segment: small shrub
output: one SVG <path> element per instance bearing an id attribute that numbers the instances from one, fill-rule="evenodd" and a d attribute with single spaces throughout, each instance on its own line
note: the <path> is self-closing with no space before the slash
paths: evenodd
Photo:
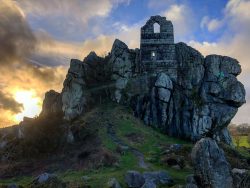
<path id="1" fill-rule="evenodd" d="M 12 160 L 27 158 L 39 157 L 39 156 L 53 152 L 58 149 L 58 148 L 63 142 L 65 137 L 64 135 L 65 129 L 63 125 L 63 118 L 59 115 L 57 116 L 53 116 L 49 118 L 38 117 L 22 126 L 24 131 L 24 138 L 20 139 L 14 139 L 10 141 L 4 151 L 12 154 L 8 158 Z"/>

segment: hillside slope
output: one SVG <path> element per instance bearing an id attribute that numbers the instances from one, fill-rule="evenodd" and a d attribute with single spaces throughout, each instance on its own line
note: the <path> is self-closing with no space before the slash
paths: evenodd
<path id="1" fill-rule="evenodd" d="M 111 177 L 115 177 L 125 187 L 124 176 L 127 170 L 137 170 L 141 172 L 166 169 L 174 180 L 175 184 L 184 182 L 187 175 L 193 172 L 188 160 L 192 145 L 191 143 L 167 136 L 145 125 L 139 120 L 133 116 L 132 111 L 123 106 L 112 103 L 107 103 L 97 107 L 78 119 L 70 123 L 70 128 L 73 138 L 65 143 L 58 146 L 54 151 L 50 151 L 46 154 L 41 154 L 41 156 L 22 158 L 12 162 L 6 166 L 6 162 L 0 162 L 1 174 L 5 179 L 1 178 L 0 182 L 4 184 L 14 182 L 27 187 L 31 181 L 33 176 L 39 175 L 39 173 L 46 172 L 55 173 L 65 181 L 70 183 L 71 186 L 83 183 L 82 177 L 87 175 L 90 179 L 85 183 L 94 187 L 103 187 Z M 172 159 L 172 163 L 167 160 Z M 175 164 L 175 159 L 179 163 Z M 11 175 L 15 176 L 12 180 Z"/>

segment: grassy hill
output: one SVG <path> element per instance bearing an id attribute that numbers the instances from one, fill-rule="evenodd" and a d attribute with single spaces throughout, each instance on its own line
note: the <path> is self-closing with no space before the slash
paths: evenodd
<path id="1" fill-rule="evenodd" d="M 34 165 L 32 169 L 21 171 L 26 173 L 19 173 L 16 177 L 0 179 L 0 184 L 16 183 L 25 187 L 29 186 L 33 178 L 43 172 L 48 172 L 56 174 L 64 181 L 68 183 L 68 187 L 84 187 L 88 186 L 96 188 L 105 188 L 109 179 L 114 177 L 119 181 L 122 187 L 126 187 L 124 180 L 124 176 L 127 170 L 136 170 L 141 172 L 159 170 L 167 170 L 174 180 L 175 184 L 185 184 L 185 179 L 187 175 L 192 174 L 192 168 L 190 160 L 190 153 L 193 145 L 191 142 L 185 141 L 164 135 L 156 129 L 144 125 L 142 121 L 134 117 L 130 109 L 113 103 L 107 103 L 94 108 L 83 116 L 74 121 L 63 126 L 63 131 L 71 130 L 74 134 L 75 141 L 72 143 L 67 143 L 59 144 L 58 148 L 43 155 L 38 157 L 28 157 L 16 160 L 13 164 L 9 165 L 15 170 L 19 170 L 25 168 L 30 165 Z M 179 166 L 173 165 L 169 163 L 169 158 L 180 160 Z M 53 135 L 53 131 L 58 131 L 52 128 L 49 135 Z M 0 163 L 0 170 L 3 169 L 4 163 Z M 32 134 L 43 134 L 39 131 Z M 181 148 L 173 149 L 173 146 Z"/>

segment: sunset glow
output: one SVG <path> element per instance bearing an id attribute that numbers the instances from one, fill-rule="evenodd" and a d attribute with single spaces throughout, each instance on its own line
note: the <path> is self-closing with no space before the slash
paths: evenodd
<path id="1" fill-rule="evenodd" d="M 23 106 L 23 110 L 22 112 L 15 115 L 14 118 L 15 121 L 18 122 L 22 121 L 24 116 L 29 117 L 33 117 L 38 116 L 41 110 L 41 99 L 38 97 L 37 97 L 35 92 L 33 91 L 17 91 L 14 97 L 17 102 L 22 104 Z"/>

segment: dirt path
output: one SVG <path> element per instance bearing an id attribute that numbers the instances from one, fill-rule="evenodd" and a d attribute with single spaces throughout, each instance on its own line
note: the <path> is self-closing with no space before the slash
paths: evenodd
<path id="1" fill-rule="evenodd" d="M 115 131 L 113 127 L 115 126 L 110 123 L 108 123 L 107 129 L 107 133 L 114 143 L 115 143 L 120 146 L 124 148 L 124 147 L 128 148 L 128 150 L 132 152 L 137 158 L 138 159 L 138 163 L 139 167 L 143 168 L 144 169 L 148 169 L 149 167 L 150 166 L 146 163 L 145 162 L 143 153 L 142 153 L 138 150 L 130 146 L 125 143 L 120 139 L 117 136 Z"/>

